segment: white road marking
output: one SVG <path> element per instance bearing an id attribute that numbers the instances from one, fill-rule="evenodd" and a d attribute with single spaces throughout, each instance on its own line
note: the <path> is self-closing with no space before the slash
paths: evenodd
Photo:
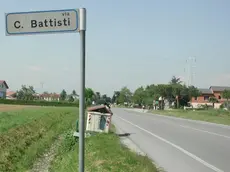
<path id="1" fill-rule="evenodd" d="M 179 125 L 180 127 L 187 128 L 189 129 L 198 131 L 210 134 L 222 137 L 229 139 L 230 139 L 230 137 L 228 136 L 224 136 L 226 135 L 219 134 L 212 132 L 211 132 L 204 130 L 194 128 L 183 125 Z"/>
<path id="2" fill-rule="evenodd" d="M 127 120 L 118 116 L 117 117 L 124 121 L 141 130 L 145 132 L 162 141 L 166 143 L 179 150 L 188 156 L 201 163 L 207 167 L 211 169 L 216 172 L 223 172 L 225 171 L 221 170 L 205 161 L 193 154 L 184 149 L 179 146 L 178 146 L 171 142 L 151 132 Z"/>

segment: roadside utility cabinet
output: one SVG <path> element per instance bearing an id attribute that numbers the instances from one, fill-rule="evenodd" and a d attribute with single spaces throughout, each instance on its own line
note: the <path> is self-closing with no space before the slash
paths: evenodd
<path id="1" fill-rule="evenodd" d="M 93 132 L 103 132 L 108 133 L 111 125 L 111 119 L 113 114 L 112 112 L 107 106 L 103 105 L 99 105 L 97 106 L 93 106 L 88 108 L 87 111 L 87 118 L 86 131 Z"/>

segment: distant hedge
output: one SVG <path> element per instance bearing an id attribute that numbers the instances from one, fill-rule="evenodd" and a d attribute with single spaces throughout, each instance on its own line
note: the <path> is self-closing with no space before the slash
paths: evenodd
<path id="1" fill-rule="evenodd" d="M 78 107 L 79 105 L 79 103 L 77 102 L 72 103 L 66 102 L 61 102 L 63 101 L 58 102 L 54 101 L 36 101 L 38 100 L 34 101 L 28 100 L 29 101 L 25 100 L 14 100 L 4 99 L 0 99 L 0 104 L 5 104 L 20 105 L 28 105 L 43 106 L 60 106 L 64 107 L 62 106 L 73 107 Z"/>

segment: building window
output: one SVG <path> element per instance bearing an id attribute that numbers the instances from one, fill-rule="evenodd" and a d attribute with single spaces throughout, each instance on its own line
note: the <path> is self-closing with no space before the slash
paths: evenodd
<path id="1" fill-rule="evenodd" d="M 204 96 L 204 100 L 207 101 L 209 100 L 209 96 Z"/>
<path id="2" fill-rule="evenodd" d="M 194 100 L 197 100 L 197 97 L 195 97 Z"/>
<path id="3" fill-rule="evenodd" d="M 221 96 L 219 94 L 218 99 L 221 99 Z"/>

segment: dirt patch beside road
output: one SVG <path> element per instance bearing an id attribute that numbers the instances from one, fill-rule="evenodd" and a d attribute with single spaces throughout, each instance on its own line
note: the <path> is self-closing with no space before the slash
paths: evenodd
<path id="1" fill-rule="evenodd" d="M 35 108 L 36 106 L 21 105 L 10 105 L 0 104 L 0 112 L 3 112 L 15 110 L 19 110 L 27 108 Z"/>

